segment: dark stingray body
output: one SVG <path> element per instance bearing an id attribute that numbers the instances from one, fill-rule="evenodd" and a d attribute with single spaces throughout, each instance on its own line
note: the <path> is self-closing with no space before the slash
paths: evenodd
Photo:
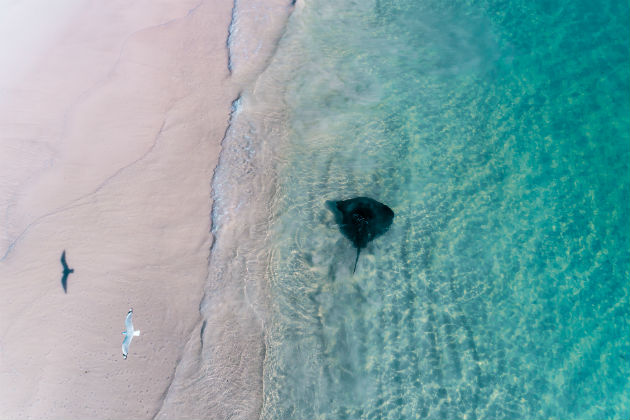
<path id="1" fill-rule="evenodd" d="M 367 197 L 357 197 L 352 199 L 339 201 L 327 201 L 327 206 L 333 213 L 343 235 L 350 240 L 357 249 L 357 254 L 353 273 L 355 269 L 361 249 L 366 247 L 368 243 L 388 230 L 392 223 L 394 216 L 394 212 L 387 206 L 377 201 Z"/>

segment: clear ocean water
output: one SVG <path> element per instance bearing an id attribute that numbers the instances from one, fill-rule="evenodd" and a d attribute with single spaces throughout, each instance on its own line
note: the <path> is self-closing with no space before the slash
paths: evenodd
<path id="1" fill-rule="evenodd" d="M 248 264 L 264 264 L 266 303 L 263 418 L 398 419 L 628 419 L 630 415 L 630 9 L 628 1 L 605 1 L 299 0 L 273 58 L 251 93 L 244 93 L 234 134 L 247 172 L 240 182 L 267 193 L 263 237 L 267 251 L 254 250 Z M 389 205 L 396 214 L 391 230 L 363 250 L 355 275 L 351 275 L 356 251 L 340 233 L 324 201 L 366 195 Z"/>

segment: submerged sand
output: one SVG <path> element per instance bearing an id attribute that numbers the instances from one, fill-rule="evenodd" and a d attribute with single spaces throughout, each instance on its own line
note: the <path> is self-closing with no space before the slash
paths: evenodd
<path id="1" fill-rule="evenodd" d="M 231 102 L 239 93 L 229 78 L 226 33 L 231 17 L 233 1 L 147 1 L 66 2 L 62 23 L 43 34 L 37 48 L 14 52 L 15 71 L 0 78 L 0 205 L 2 212 L 0 249 L 0 418 L 151 418 L 158 412 L 190 335 L 200 322 L 199 306 L 208 272 L 208 257 L 212 239 L 210 214 L 212 205 L 210 184 L 229 117 Z M 125 314 L 133 306 L 135 326 L 142 334 L 133 340 L 127 361 L 120 355 Z M 69 276 L 67 294 L 62 290 L 60 257 L 64 248 L 74 273 Z"/>

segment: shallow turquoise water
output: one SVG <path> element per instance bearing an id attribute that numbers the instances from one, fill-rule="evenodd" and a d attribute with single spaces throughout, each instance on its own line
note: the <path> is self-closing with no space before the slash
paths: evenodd
<path id="1" fill-rule="evenodd" d="M 264 373 L 263 418 L 597 419 L 630 417 L 630 39 L 628 2 L 555 1 L 350 1 L 310 0 L 297 6 L 267 74 L 276 73 L 286 121 L 279 155 L 271 160 L 277 177 L 268 237 L 271 255 L 267 278 L 271 302 Z M 364 249 L 354 277 L 351 273 L 355 252 L 336 227 L 324 200 L 349 198 L 362 194 L 386 203 L 397 213 L 391 230 Z"/>

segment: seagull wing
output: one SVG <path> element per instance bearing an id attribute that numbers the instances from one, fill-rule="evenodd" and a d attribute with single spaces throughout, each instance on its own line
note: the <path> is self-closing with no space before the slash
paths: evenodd
<path id="1" fill-rule="evenodd" d="M 133 334 L 134 328 L 133 330 L 132 316 L 133 312 L 132 309 L 130 309 L 127 315 L 125 322 L 126 331 L 127 335 L 133 335 Z"/>
<path id="2" fill-rule="evenodd" d="M 133 334 L 126 334 L 125 338 L 122 344 L 122 353 L 124 358 L 126 359 L 128 354 L 129 348 L 129 346 L 132 340 L 133 336 Z"/>
<path id="3" fill-rule="evenodd" d="M 126 317 L 125 322 L 125 327 L 126 329 L 125 334 L 125 338 L 122 344 L 122 353 L 124 358 L 126 359 L 129 350 L 129 346 L 132 340 L 134 331 L 133 329 L 132 318 L 133 311 L 134 310 L 130 309 Z"/>

